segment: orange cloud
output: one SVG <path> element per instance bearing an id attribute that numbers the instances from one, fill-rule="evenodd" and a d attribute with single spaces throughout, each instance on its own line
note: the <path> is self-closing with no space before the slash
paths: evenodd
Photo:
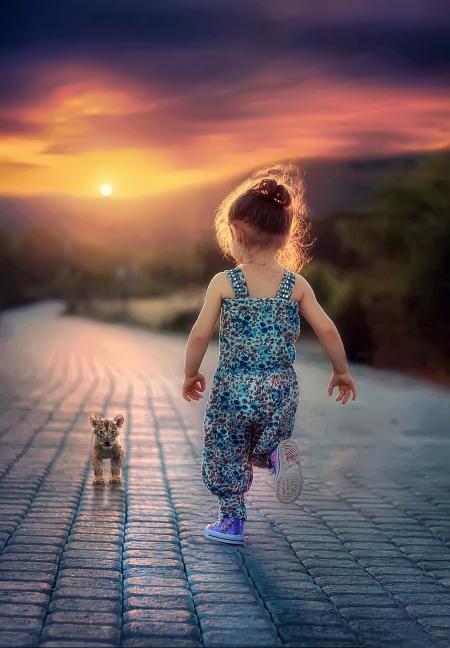
<path id="1" fill-rule="evenodd" d="M 170 88 L 137 85 L 96 69 L 58 68 L 58 81 L 45 97 L 0 113 L 0 161 L 1 167 L 0 194 L 68 193 L 83 196 L 95 196 L 101 183 L 113 184 L 116 196 L 125 198 L 164 192 L 170 189 L 214 181 L 275 160 L 297 158 L 380 155 L 423 150 L 435 150 L 449 147 L 450 90 L 431 87 L 397 86 L 383 82 L 342 79 L 311 73 L 298 81 L 291 71 L 283 75 L 274 67 L 229 85 L 212 84 L 207 88 L 195 88 L 182 93 Z"/>

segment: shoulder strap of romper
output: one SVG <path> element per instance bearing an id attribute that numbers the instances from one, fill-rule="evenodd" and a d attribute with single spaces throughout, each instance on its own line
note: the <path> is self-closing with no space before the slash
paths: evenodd
<path id="1" fill-rule="evenodd" d="M 244 298 L 249 296 L 248 290 L 246 282 L 244 275 L 242 271 L 239 267 L 235 267 L 235 268 L 225 271 L 233 289 L 236 298 Z"/>
<path id="2" fill-rule="evenodd" d="M 296 280 L 295 273 L 286 270 L 277 292 L 277 297 L 288 300 L 290 300 L 295 283 Z"/>

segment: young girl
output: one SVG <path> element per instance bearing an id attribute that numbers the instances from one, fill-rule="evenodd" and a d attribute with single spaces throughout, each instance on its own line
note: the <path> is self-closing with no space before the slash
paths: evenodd
<path id="1" fill-rule="evenodd" d="M 345 351 L 336 327 L 318 303 L 311 287 L 305 279 L 291 270 L 300 268 L 306 259 L 304 238 L 307 230 L 299 184 L 282 169 L 272 169 L 254 176 L 235 190 L 222 204 L 218 211 L 215 223 L 218 242 L 223 251 L 239 263 L 235 268 L 216 274 L 209 284 L 203 306 L 190 334 L 186 349 L 183 397 L 188 401 L 201 399 L 206 380 L 199 370 L 220 313 L 220 354 L 204 417 L 204 448 L 202 470 L 203 481 L 219 501 L 219 518 L 205 528 L 205 537 L 226 543 L 243 544 L 246 515 L 244 494 L 251 486 L 254 466 L 268 468 L 275 476 L 276 493 L 280 502 L 291 503 L 299 496 L 302 484 L 297 444 L 292 439 L 299 394 L 297 378 L 293 365 L 296 356 L 295 343 L 300 331 L 300 314 L 309 322 L 329 357 L 333 370 L 328 389 L 330 397 L 335 387 L 339 390 L 336 400 L 344 404 L 356 397 L 356 388 L 348 370 Z"/>

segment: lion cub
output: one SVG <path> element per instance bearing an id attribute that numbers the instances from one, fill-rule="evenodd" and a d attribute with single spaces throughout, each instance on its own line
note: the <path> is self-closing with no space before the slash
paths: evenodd
<path id="1" fill-rule="evenodd" d="M 92 456 L 94 475 L 93 485 L 105 485 L 103 462 L 104 458 L 111 458 L 111 484 L 121 484 L 121 468 L 123 460 L 123 450 L 120 441 L 120 429 L 123 425 L 125 418 L 121 415 L 116 415 L 113 419 L 103 418 L 95 414 L 90 414 L 90 422 L 93 429 L 93 441 Z"/>

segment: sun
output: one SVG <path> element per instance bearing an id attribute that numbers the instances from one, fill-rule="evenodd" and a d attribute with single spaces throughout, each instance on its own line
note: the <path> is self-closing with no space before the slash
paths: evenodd
<path id="1" fill-rule="evenodd" d="M 100 194 L 104 197 L 109 197 L 113 194 L 113 189 L 112 185 L 108 184 L 102 184 L 99 188 L 99 190 Z"/>

